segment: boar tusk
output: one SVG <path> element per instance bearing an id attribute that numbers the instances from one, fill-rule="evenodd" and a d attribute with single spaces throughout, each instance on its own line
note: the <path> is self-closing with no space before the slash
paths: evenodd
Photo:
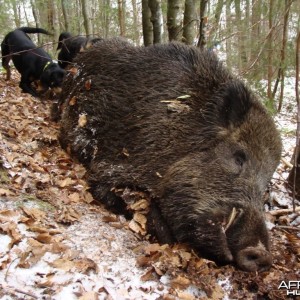
<path id="1" fill-rule="evenodd" d="M 227 223 L 224 229 L 224 231 L 225 233 L 228 229 L 233 223 L 236 218 L 237 214 L 237 211 L 235 207 L 234 206 L 230 215 Z"/>

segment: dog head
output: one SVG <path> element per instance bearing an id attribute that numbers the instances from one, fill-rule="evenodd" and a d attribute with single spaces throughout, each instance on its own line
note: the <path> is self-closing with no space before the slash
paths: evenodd
<path id="1" fill-rule="evenodd" d="M 41 76 L 40 79 L 42 85 L 47 88 L 56 88 L 61 86 L 66 72 L 55 62 L 53 61 L 49 61 L 45 66 Z"/>
<path id="2" fill-rule="evenodd" d="M 62 32 L 59 37 L 58 43 L 57 50 L 61 49 L 63 44 L 63 40 L 67 39 L 72 37 L 71 33 L 67 32 Z"/>

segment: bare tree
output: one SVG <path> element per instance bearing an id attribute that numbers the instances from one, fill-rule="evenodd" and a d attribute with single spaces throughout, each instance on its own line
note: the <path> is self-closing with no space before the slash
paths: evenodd
<path id="1" fill-rule="evenodd" d="M 15 0 L 12 1 L 12 6 L 14 14 L 14 17 L 15 25 L 17 28 L 20 27 L 20 7 L 19 3 L 18 6 Z"/>
<path id="2" fill-rule="evenodd" d="M 30 2 L 32 10 L 33 15 L 35 22 L 36 27 L 40 27 L 40 23 L 39 21 L 38 10 L 36 9 L 36 5 L 34 1 L 35 0 L 30 0 Z M 37 35 L 39 45 L 40 43 L 41 45 L 41 40 L 40 35 Z"/>
<path id="3" fill-rule="evenodd" d="M 90 17 L 89 10 L 87 5 L 87 1 L 85 0 L 81 0 L 82 9 L 82 13 L 84 21 L 84 26 L 87 37 L 88 36 L 92 34 L 92 29 Z"/>
<path id="4" fill-rule="evenodd" d="M 181 0 L 168 0 L 167 15 L 167 26 L 169 35 L 169 39 L 170 41 L 175 40 L 179 41 L 182 40 L 182 36 L 181 38 L 182 33 L 181 28 L 182 30 L 182 25 L 183 19 L 182 21 L 183 11 L 183 1 Z"/>
<path id="5" fill-rule="evenodd" d="M 67 11 L 67 0 L 61 0 L 62 14 L 63 12 L 64 22 L 64 29 L 65 31 L 69 31 L 69 23 Z"/>
<path id="6" fill-rule="evenodd" d="M 150 19 L 153 25 L 153 43 L 161 43 L 162 41 L 163 21 L 161 5 L 161 0 L 148 0 L 148 5 L 150 9 L 151 13 L 151 19 Z"/>
<path id="7" fill-rule="evenodd" d="M 148 0 L 142 0 L 142 21 L 143 35 L 144 45 L 147 46 L 153 44 L 153 27 L 151 21 L 151 11 L 148 4 Z"/>
<path id="8" fill-rule="evenodd" d="M 184 17 L 183 24 L 183 42 L 190 45 L 194 43 L 194 41 L 196 34 L 195 30 L 196 16 L 196 4 L 195 0 L 186 0 L 185 3 Z"/>
<path id="9" fill-rule="evenodd" d="M 291 4 L 292 4 L 293 0 L 285 0 L 285 10 L 283 26 L 282 44 L 281 53 L 281 60 L 277 80 L 278 82 L 280 79 L 281 86 L 279 99 L 278 110 L 280 113 L 282 106 L 284 90 L 285 70 L 286 70 L 285 62 L 286 52 L 287 39 L 288 31 L 288 21 Z"/>
<path id="10" fill-rule="evenodd" d="M 133 17 L 133 34 L 135 43 L 138 45 L 140 44 L 139 39 L 139 31 L 138 12 L 136 0 L 132 0 Z"/>
<path id="11" fill-rule="evenodd" d="M 119 20 L 120 36 L 125 36 L 126 31 L 125 22 L 125 14 L 126 4 L 125 0 L 118 0 L 118 16 Z"/>
<path id="12" fill-rule="evenodd" d="M 299 94 L 300 74 L 299 76 L 300 70 L 300 31 L 299 31 L 297 36 L 296 43 L 296 73 L 295 88 L 295 92 L 297 104 L 297 123 L 296 140 L 296 144 L 293 157 L 294 157 L 293 167 L 289 173 L 288 182 L 293 191 L 293 199 L 295 199 L 295 197 L 299 198 L 300 194 L 300 157 L 299 153 L 300 145 L 300 98 Z M 293 201 L 293 207 L 295 211 L 295 201 Z"/>
<path id="13" fill-rule="evenodd" d="M 207 18 L 206 13 L 208 0 L 201 0 L 200 3 L 200 19 L 199 34 L 199 38 L 197 46 L 203 49 L 206 44 L 206 35 L 205 31 L 207 23 Z"/>
<path id="14" fill-rule="evenodd" d="M 273 16 L 274 4 L 274 0 L 270 0 L 269 4 L 269 8 L 268 25 L 270 33 L 268 39 L 267 52 L 268 50 L 267 56 L 268 54 L 267 62 L 268 60 L 267 80 L 268 81 L 267 90 L 267 94 L 269 101 L 273 108 L 274 104 L 274 99 L 272 95 L 272 88 L 273 68 L 273 29 L 272 31 L 273 25 Z"/>

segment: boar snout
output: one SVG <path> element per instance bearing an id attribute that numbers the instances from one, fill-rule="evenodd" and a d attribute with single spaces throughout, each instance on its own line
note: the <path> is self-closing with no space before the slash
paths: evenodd
<path id="1" fill-rule="evenodd" d="M 246 247 L 248 248 L 242 250 L 237 254 L 236 258 L 236 262 L 239 267 L 240 268 L 245 271 L 254 272 L 258 271 L 259 272 L 267 271 L 271 267 L 272 263 L 272 257 L 270 252 L 264 249 L 263 248 L 263 247 L 258 246 L 256 247 Z"/>

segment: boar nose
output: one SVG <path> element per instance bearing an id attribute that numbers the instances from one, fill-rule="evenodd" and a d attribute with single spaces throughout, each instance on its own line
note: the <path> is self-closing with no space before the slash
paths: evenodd
<path id="1" fill-rule="evenodd" d="M 242 250 L 237 254 L 236 261 L 238 267 L 245 271 L 254 272 L 261 272 L 266 271 L 271 267 L 272 263 L 272 257 L 269 251 L 266 250 L 259 247 L 246 247 L 248 248 Z"/>

